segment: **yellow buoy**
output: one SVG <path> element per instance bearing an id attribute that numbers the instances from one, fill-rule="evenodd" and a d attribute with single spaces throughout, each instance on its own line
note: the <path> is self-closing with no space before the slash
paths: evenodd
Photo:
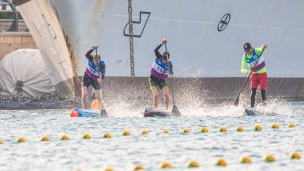
<path id="1" fill-rule="evenodd" d="M 268 155 L 264 156 L 263 160 L 265 161 L 263 162 L 275 162 L 275 158 L 271 155 Z"/>
<path id="2" fill-rule="evenodd" d="M 218 166 L 226 166 L 227 164 L 225 160 L 221 158 L 219 160 L 218 158 L 215 162 L 215 165 Z"/>
<path id="3" fill-rule="evenodd" d="M 69 137 L 66 135 L 62 135 L 60 138 L 60 140 L 69 140 Z"/>
<path id="4" fill-rule="evenodd" d="M 0 140 L 0 144 L 3 144 L 3 141 Z"/>
<path id="5" fill-rule="evenodd" d="M 169 131 L 165 129 L 166 130 L 162 130 L 161 133 L 164 134 L 169 134 Z"/>
<path id="6" fill-rule="evenodd" d="M 219 129 L 219 132 L 227 132 L 227 129 L 225 127 L 221 126 Z"/>
<path id="7" fill-rule="evenodd" d="M 122 136 L 130 136 L 130 135 L 129 131 L 125 130 L 122 132 Z"/>
<path id="8" fill-rule="evenodd" d="M 288 127 L 293 128 L 295 127 L 295 124 L 294 123 L 290 123 L 289 122 Z"/>
<path id="9" fill-rule="evenodd" d="M 148 131 L 149 130 L 145 130 L 145 129 L 141 131 L 141 134 L 149 134 Z"/>
<path id="10" fill-rule="evenodd" d="M 85 133 L 84 135 L 83 133 L 82 139 L 91 139 L 91 136 L 89 134 Z"/>
<path id="11" fill-rule="evenodd" d="M 172 168 L 171 164 L 167 162 L 163 162 L 161 163 L 160 163 L 159 167 L 162 168 Z"/>
<path id="12" fill-rule="evenodd" d="M 109 168 L 105 168 L 104 171 L 113 171 L 113 169 Z"/>
<path id="13" fill-rule="evenodd" d="M 43 141 L 49 141 L 49 137 L 45 136 L 42 136 L 40 140 Z"/>
<path id="14" fill-rule="evenodd" d="M 237 132 L 243 132 L 244 130 L 242 126 L 237 126 L 236 129 Z"/>
<path id="15" fill-rule="evenodd" d="M 209 130 L 205 127 L 201 127 L 203 128 L 200 128 L 200 132 L 205 133 L 209 132 L 207 131 Z"/>
<path id="16" fill-rule="evenodd" d="M 301 157 L 299 153 L 295 152 L 291 152 L 289 155 L 289 158 L 292 159 L 301 159 Z"/>
<path id="17" fill-rule="evenodd" d="M 191 160 L 186 163 L 186 164 L 188 168 L 199 167 L 199 164 L 195 161 Z"/>
<path id="18" fill-rule="evenodd" d="M 26 142 L 26 141 L 23 137 L 19 137 L 16 141 L 17 143 Z"/>
<path id="19" fill-rule="evenodd" d="M 239 158 L 240 163 L 251 163 L 251 159 L 247 156 L 243 156 Z"/>
<path id="20" fill-rule="evenodd" d="M 111 137 L 110 133 L 106 133 L 108 132 L 104 133 L 103 133 L 102 137 L 105 138 L 111 138 Z"/>
<path id="21" fill-rule="evenodd" d="M 275 123 L 274 123 L 269 127 L 275 129 L 279 129 L 279 126 Z"/>
<path id="22" fill-rule="evenodd" d="M 134 171 L 139 170 L 144 170 L 144 168 L 140 165 L 135 165 L 133 169 Z"/>
<path id="23" fill-rule="evenodd" d="M 188 128 L 184 128 L 182 131 L 182 133 L 190 133 L 190 130 Z"/>
<path id="24" fill-rule="evenodd" d="M 261 131 L 262 130 L 262 126 L 258 124 L 257 123 L 254 127 L 254 131 Z"/>

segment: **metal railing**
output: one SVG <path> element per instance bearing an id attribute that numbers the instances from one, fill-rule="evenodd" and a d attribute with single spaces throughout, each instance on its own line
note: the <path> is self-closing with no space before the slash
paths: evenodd
<path id="1" fill-rule="evenodd" d="M 6 5 L 7 5 L 13 10 L 0 10 L 0 12 L 4 12 L 3 11 L 7 12 L 11 12 L 15 13 L 13 15 L 13 20 L 12 24 L 8 30 L 7 31 L 17 32 L 18 30 L 18 12 L 14 5 L 10 2 L 6 0 L 2 0 L 1 2 L 0 0 L 0 4 L 1 6 Z M 7 19 L 2 19 L 4 20 L 0 20 L 1 21 L 7 21 Z"/>

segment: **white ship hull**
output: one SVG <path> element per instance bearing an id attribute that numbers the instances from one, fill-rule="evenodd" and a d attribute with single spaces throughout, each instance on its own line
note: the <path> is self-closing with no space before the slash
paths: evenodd
<path id="1" fill-rule="evenodd" d="M 270 46 L 264 53 L 269 77 L 304 77 L 304 71 L 302 54 L 304 54 L 304 22 L 299 22 L 304 14 L 304 1 L 298 0 L 275 1 L 271 0 L 260 1 L 244 0 L 204 0 L 200 1 L 170 0 L 133 0 L 133 21 L 139 21 L 139 15 L 141 11 L 152 12 L 144 29 L 143 27 L 148 15 L 142 15 L 142 24 L 133 24 L 135 36 L 143 32 L 140 38 L 134 38 L 136 77 L 148 77 L 153 59 L 155 58 L 153 50 L 163 38 L 168 38 L 168 50 L 171 54 L 171 59 L 174 65 L 175 76 L 180 77 L 245 77 L 240 72 L 241 57 L 243 53 L 242 46 L 246 41 L 250 42 L 254 47 L 258 47 L 265 43 Z M 107 65 L 107 76 L 130 76 L 129 53 L 129 38 L 123 35 L 124 29 L 128 21 L 128 6 L 127 1 L 115 0 L 98 0 L 94 1 L 88 0 L 52 0 L 63 28 L 71 41 L 78 64 L 76 67 L 78 75 L 83 75 L 86 59 L 84 55 L 94 42 L 100 44 L 99 50 Z M 229 12 L 231 20 L 223 31 L 218 32 L 218 26 L 223 16 Z"/>
<path id="2" fill-rule="evenodd" d="M 243 56 L 242 45 L 246 42 L 250 42 L 254 47 L 258 47 L 265 43 L 269 45 L 263 54 L 266 61 L 266 66 L 269 79 L 269 86 L 274 89 L 273 94 L 293 97 L 303 95 L 302 85 L 304 76 L 303 58 L 304 50 L 304 24 L 301 20 L 304 15 L 304 1 L 300 0 L 266 0 L 262 1 L 242 0 L 206 0 L 196 1 L 174 0 L 132 0 L 133 12 L 133 21 L 142 21 L 138 24 L 134 23 L 134 45 L 135 77 L 149 77 L 152 63 L 155 58 L 154 49 L 164 37 L 168 40 L 168 47 L 174 67 L 174 76 L 180 78 L 207 79 L 215 84 L 219 81 L 223 89 L 236 93 L 247 76 L 240 72 L 242 54 Z M 101 46 L 98 50 L 107 66 L 106 77 L 129 77 L 131 73 L 130 65 L 129 38 L 123 34 L 128 34 L 128 27 L 124 28 L 128 22 L 128 1 L 116 0 L 33 0 L 27 3 L 43 4 L 40 13 L 45 13 L 51 10 L 57 17 L 68 45 L 69 54 L 57 54 L 61 59 L 71 58 L 71 70 L 75 76 L 83 76 L 87 60 L 84 55 L 95 42 Z M 236 80 L 229 84 L 225 84 L 227 79 Z M 286 89 L 279 93 L 280 88 L 279 83 Z M 147 12 L 151 14 L 144 13 L 139 17 L 141 12 Z M 41 14 L 36 17 L 41 19 Z M 165 51 L 164 46 L 160 51 Z M 35 34 L 31 28 L 31 33 Z"/>

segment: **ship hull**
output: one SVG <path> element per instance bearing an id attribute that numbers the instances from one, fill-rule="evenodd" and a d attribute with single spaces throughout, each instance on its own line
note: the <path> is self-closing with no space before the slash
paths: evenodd
<path id="1" fill-rule="evenodd" d="M 134 26 L 134 65 L 136 80 L 136 86 L 143 85 L 136 90 L 145 90 L 140 94 L 150 93 L 147 80 L 150 74 L 151 66 L 155 58 L 154 49 L 164 37 L 168 40 L 167 47 L 173 63 L 175 80 L 174 87 L 177 92 L 177 96 L 183 97 L 187 94 L 193 94 L 193 98 L 203 99 L 224 98 L 232 99 L 236 96 L 247 76 L 240 72 L 241 60 L 243 53 L 242 46 L 245 42 L 249 42 L 255 47 L 259 47 L 263 44 L 270 45 L 263 54 L 266 62 L 267 73 L 269 78 L 267 95 L 275 97 L 292 98 L 298 98 L 303 97 L 303 89 L 304 71 L 302 54 L 304 54 L 304 22 L 299 22 L 304 14 L 304 0 L 290 0 L 280 1 L 266 0 L 262 3 L 258 1 L 244 0 L 206 0 L 202 1 L 162 0 L 132 0 Z M 62 29 L 62 33 L 68 45 L 69 57 L 73 60 L 71 67 L 77 78 L 83 76 L 87 60 L 84 55 L 95 43 L 100 45 L 98 50 L 106 64 L 106 79 L 103 84 L 109 97 L 114 98 L 117 94 L 114 87 L 127 89 L 126 93 L 132 91 L 131 80 L 130 58 L 128 20 L 128 1 L 114 0 L 98 0 L 93 3 L 88 0 L 47 0 L 49 7 L 56 15 Z M 32 0 L 33 4 L 41 0 Z M 164 52 L 166 48 L 162 47 L 160 51 Z M 245 89 L 243 94 L 250 94 Z"/>

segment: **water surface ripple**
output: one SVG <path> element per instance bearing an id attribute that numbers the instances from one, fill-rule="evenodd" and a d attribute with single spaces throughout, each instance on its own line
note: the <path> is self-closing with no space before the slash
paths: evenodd
<path id="1" fill-rule="evenodd" d="M 117 171 L 131 170 L 135 164 L 140 164 L 147 170 L 158 170 L 159 163 L 166 161 L 172 165 L 174 170 L 297 170 L 303 170 L 304 160 L 289 160 L 288 156 L 290 152 L 296 151 L 304 157 L 303 147 L 304 143 L 304 111 L 302 103 L 290 103 L 284 105 L 280 104 L 276 107 L 271 105 L 264 110 L 264 115 L 251 117 L 242 115 L 242 107 L 216 106 L 181 108 L 183 116 L 179 117 L 155 118 L 143 118 L 137 117 L 141 109 L 124 109 L 120 111 L 116 109 L 109 110 L 109 118 L 69 118 L 69 110 L 4 111 L 0 111 L 0 139 L 4 142 L 0 147 L 0 170 L 77 170 L 77 169 L 94 171 L 109 167 Z M 186 162 L 190 160 L 196 160 L 200 165 L 200 169 L 187 169 Z M 228 165 L 224 168 L 214 167 L 214 161 L 219 158 L 225 159 Z M 245 155 L 249 156 L 253 164 L 239 164 L 238 158 Z M 263 163 L 263 157 L 267 154 L 272 154 L 277 161 L 273 163 Z M 254 124 L 260 124 L 264 129 L 259 132 L 253 132 Z M 69 135 L 70 141 L 60 141 L 60 136 L 64 134 Z M 104 132 L 108 132 L 112 135 L 111 139 L 100 138 Z M 15 144 L 17 137 L 24 137 L 27 142 Z M 50 142 L 41 142 L 40 139 L 44 134 L 50 138 Z M 274 130 L 269 128 L 272 123 L 277 123 L 281 128 Z M 224 126 L 228 129 L 227 133 L 218 132 L 219 126 Z M 245 132 L 235 132 L 236 126 L 244 126 Z M 209 133 L 199 133 L 200 127 L 208 127 Z M 84 133 L 91 135 L 91 140 L 85 140 L 81 138 Z M 122 130 L 127 130 L 132 134 L 129 136 L 121 136 Z M 149 130 L 149 135 L 143 135 L 139 133 L 144 129 Z M 296 128 L 287 128 L 288 123 L 296 123 Z M 192 132 L 185 134 L 180 132 L 186 127 Z M 169 130 L 170 134 L 160 134 L 163 129 Z"/>

